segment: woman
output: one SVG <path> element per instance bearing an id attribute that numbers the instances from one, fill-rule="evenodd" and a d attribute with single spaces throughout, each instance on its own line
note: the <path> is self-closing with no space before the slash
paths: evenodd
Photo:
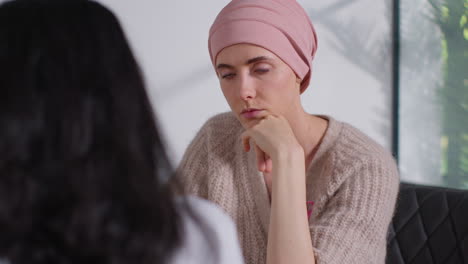
<path id="1" fill-rule="evenodd" d="M 215 116 L 206 122 L 188 148 L 179 167 L 180 178 L 188 192 L 216 202 L 233 218 L 237 226 L 246 263 L 256 264 L 289 263 L 345 264 L 384 263 L 386 251 L 386 233 L 393 214 L 399 183 L 399 177 L 396 165 L 390 154 L 371 139 L 352 126 L 327 116 L 318 116 L 305 113 L 299 97 L 308 87 L 312 71 L 312 61 L 317 48 L 317 39 L 314 28 L 302 7 L 295 0 L 233 0 L 219 13 L 211 28 L 208 41 L 210 54 L 223 93 L 232 111 Z"/>
<path id="2" fill-rule="evenodd" d="M 138 66 L 115 16 L 100 4 L 91 1 L 31 0 L 4 2 L 0 7 L 0 263 L 18 264 L 47 263 L 242 263 L 234 227 L 230 219 L 214 206 L 199 199 L 175 198 L 164 183 L 171 174 L 171 169 L 160 138 Z"/>

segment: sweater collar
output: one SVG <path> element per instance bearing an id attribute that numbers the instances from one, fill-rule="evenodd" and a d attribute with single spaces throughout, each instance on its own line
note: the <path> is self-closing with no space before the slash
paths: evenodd
<path id="1" fill-rule="evenodd" d="M 323 115 L 319 115 L 317 116 L 328 120 L 328 125 L 324 135 L 316 153 L 312 161 L 307 168 L 307 172 L 311 170 L 325 155 L 329 151 L 331 150 L 338 138 L 342 130 L 342 123 L 329 116 Z"/>

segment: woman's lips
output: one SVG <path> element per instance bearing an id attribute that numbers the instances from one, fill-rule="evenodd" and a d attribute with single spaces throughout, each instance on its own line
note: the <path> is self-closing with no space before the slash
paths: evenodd
<path id="1" fill-rule="evenodd" d="M 258 118 L 263 110 L 261 109 L 247 109 L 243 111 L 242 110 L 241 114 L 244 118 L 249 119 L 253 119 Z"/>

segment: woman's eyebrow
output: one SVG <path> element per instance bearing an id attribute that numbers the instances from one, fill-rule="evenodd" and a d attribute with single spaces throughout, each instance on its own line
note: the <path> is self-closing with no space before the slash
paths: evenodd
<path id="1" fill-rule="evenodd" d="M 258 62 L 261 61 L 270 60 L 272 59 L 266 56 L 259 56 L 248 60 L 246 63 L 246 65 Z"/>
<path id="2" fill-rule="evenodd" d="M 266 56 L 259 56 L 250 59 L 246 61 L 245 65 L 247 65 L 261 61 L 267 61 L 272 59 Z M 229 64 L 221 63 L 217 65 L 216 68 L 217 69 L 225 68 L 232 69 L 235 67 Z"/>
<path id="3" fill-rule="evenodd" d="M 231 65 L 222 63 L 220 65 L 219 63 L 216 67 L 216 69 L 226 68 L 231 69 L 235 68 Z"/>

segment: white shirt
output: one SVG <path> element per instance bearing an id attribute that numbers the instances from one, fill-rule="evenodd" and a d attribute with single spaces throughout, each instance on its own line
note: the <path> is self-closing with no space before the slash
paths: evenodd
<path id="1" fill-rule="evenodd" d="M 202 226 L 186 213 L 182 213 L 183 219 L 184 235 L 181 248 L 177 248 L 171 264 L 204 264 L 208 263 L 225 264 L 242 264 L 244 263 L 235 226 L 231 218 L 213 203 L 194 196 L 187 197 L 189 205 L 193 210 L 196 216 L 205 226 Z M 208 239 L 212 240 L 212 245 L 209 244 Z M 176 201 L 180 202 L 180 199 Z"/>

